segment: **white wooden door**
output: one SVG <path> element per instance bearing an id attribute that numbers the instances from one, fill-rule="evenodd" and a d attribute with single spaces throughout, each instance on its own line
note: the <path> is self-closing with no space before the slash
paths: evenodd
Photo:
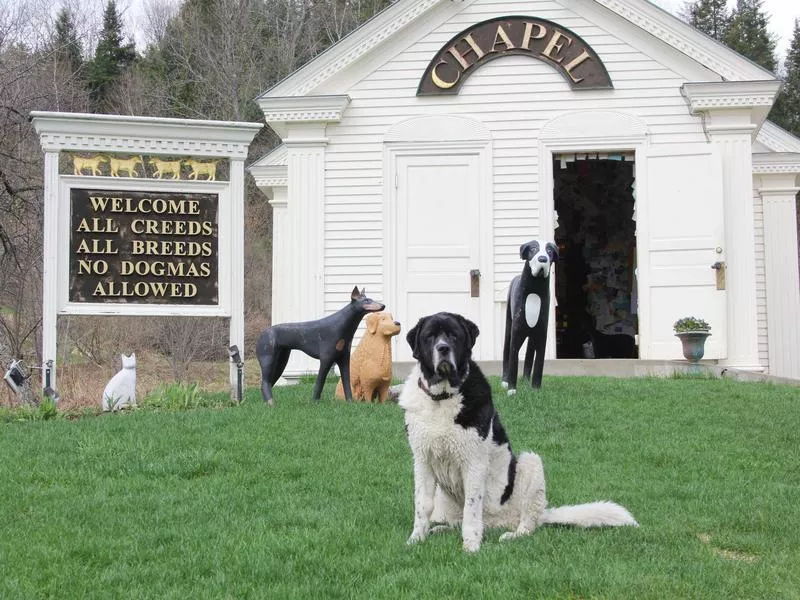
<path id="1" fill-rule="evenodd" d="M 725 262 L 723 197 L 721 159 L 714 149 L 688 155 L 666 152 L 648 157 L 646 197 L 638 200 L 646 202 L 648 236 L 645 256 L 640 255 L 639 266 L 645 260 L 647 290 L 640 286 L 640 305 L 650 318 L 640 325 L 648 328 L 648 347 L 642 357 L 652 359 L 682 359 L 680 341 L 675 337 L 672 325 L 679 317 L 692 316 L 704 319 L 710 324 L 712 336 L 706 340 L 704 359 L 721 359 L 726 357 L 726 290 L 717 288 L 717 272 L 711 265 Z"/>
<path id="2" fill-rule="evenodd" d="M 396 300 L 395 318 L 403 322 L 404 331 L 408 331 L 421 317 L 442 311 L 459 313 L 480 324 L 480 297 L 471 297 L 471 270 L 480 270 L 480 182 L 479 153 L 458 154 L 417 154 L 396 156 L 394 205 L 396 222 L 395 239 L 396 274 L 394 287 Z M 395 353 L 398 360 L 412 360 L 411 351 L 402 334 Z M 480 283 L 480 295 L 491 295 L 491 283 L 484 278 Z M 474 349 L 474 358 L 480 358 L 480 343 Z"/>

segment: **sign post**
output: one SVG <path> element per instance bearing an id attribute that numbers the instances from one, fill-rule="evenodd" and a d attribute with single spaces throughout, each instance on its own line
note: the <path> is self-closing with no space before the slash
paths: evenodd
<path id="1" fill-rule="evenodd" d="M 209 121 L 32 111 L 31 116 L 45 154 L 42 345 L 42 361 L 53 366 L 48 370 L 52 389 L 56 387 L 57 315 L 213 316 L 230 318 L 230 344 L 244 349 L 243 254 L 244 205 L 244 162 L 250 142 L 263 125 L 256 123 Z M 230 390 L 236 390 L 237 368 L 230 364 Z"/>

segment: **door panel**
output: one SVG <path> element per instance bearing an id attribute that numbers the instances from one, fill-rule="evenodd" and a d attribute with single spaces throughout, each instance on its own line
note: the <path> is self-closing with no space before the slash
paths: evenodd
<path id="1" fill-rule="evenodd" d="M 466 154 L 401 155 L 396 158 L 395 171 L 397 175 L 395 200 L 397 227 L 395 254 L 397 267 L 396 286 L 398 318 L 410 329 L 420 317 L 440 311 L 457 312 L 479 323 L 479 298 L 470 298 L 470 271 L 480 267 L 479 210 L 480 189 L 479 180 L 479 155 Z M 399 360 L 412 360 L 411 351 L 403 339 L 397 346 L 396 355 Z M 479 346 L 475 347 L 475 357 L 479 358 Z"/>
<path id="2" fill-rule="evenodd" d="M 650 348 L 649 359 L 682 359 L 680 342 L 674 335 L 672 325 L 679 317 L 692 316 L 705 319 L 711 326 L 713 335 L 706 342 L 704 358 L 719 359 L 726 357 L 726 290 L 717 288 L 717 277 L 712 265 L 719 261 L 724 262 L 724 224 L 721 161 L 717 153 L 711 152 L 680 156 L 649 156 L 648 161 L 648 178 L 647 195 L 649 242 L 648 276 L 649 280 Z"/>

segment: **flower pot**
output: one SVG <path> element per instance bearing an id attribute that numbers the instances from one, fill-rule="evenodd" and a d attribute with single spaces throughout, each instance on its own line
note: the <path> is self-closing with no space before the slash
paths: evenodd
<path id="1" fill-rule="evenodd" d="M 674 334 L 682 341 L 683 356 L 690 362 L 694 363 L 698 362 L 704 356 L 704 345 L 707 337 L 712 334 L 706 331 L 690 331 L 688 332 L 682 332 Z"/>

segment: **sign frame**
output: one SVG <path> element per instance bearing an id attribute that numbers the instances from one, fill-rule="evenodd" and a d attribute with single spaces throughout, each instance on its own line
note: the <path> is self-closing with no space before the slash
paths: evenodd
<path id="1" fill-rule="evenodd" d="M 263 123 L 43 111 L 31 111 L 30 116 L 44 154 L 44 207 L 41 354 L 43 388 L 47 383 L 56 390 L 57 352 L 57 315 L 205 316 L 229 318 L 229 355 L 235 345 L 239 360 L 244 363 L 244 197 L 245 193 L 244 166 L 251 142 L 263 127 Z M 218 305 L 105 303 L 74 303 L 68 301 L 71 205 L 70 191 L 75 188 L 119 189 L 123 191 L 190 191 L 217 194 Z M 111 156 L 109 174 L 105 175 L 94 166 L 88 175 L 74 162 L 79 154 L 112 155 L 128 164 L 121 173 L 119 162 L 115 173 Z M 136 163 L 120 156 L 149 156 L 156 165 L 159 156 L 165 165 L 186 163 L 190 172 L 184 177 L 180 166 L 166 174 L 160 165 L 157 173 L 140 167 L 144 174 L 136 173 Z M 229 380 L 232 397 L 236 395 L 241 364 L 229 363 Z M 62 174 L 59 167 L 62 151 L 73 156 L 73 174 Z M 228 181 L 216 181 L 216 161 L 228 162 Z"/>

